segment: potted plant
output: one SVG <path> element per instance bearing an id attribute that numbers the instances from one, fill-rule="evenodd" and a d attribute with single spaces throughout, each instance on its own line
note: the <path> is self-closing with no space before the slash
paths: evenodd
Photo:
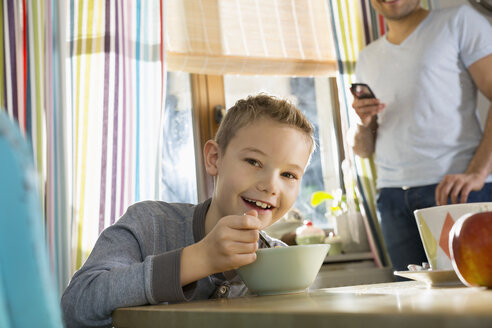
<path id="1" fill-rule="evenodd" d="M 327 209 L 325 215 L 330 225 L 334 226 L 334 236 L 340 237 L 342 252 L 346 253 L 359 252 L 369 250 L 369 245 L 366 232 L 357 199 L 355 196 L 347 198 L 341 189 L 337 189 L 331 193 L 324 191 L 317 191 L 312 194 L 311 201 L 311 205 L 315 207 L 327 201 Z"/>

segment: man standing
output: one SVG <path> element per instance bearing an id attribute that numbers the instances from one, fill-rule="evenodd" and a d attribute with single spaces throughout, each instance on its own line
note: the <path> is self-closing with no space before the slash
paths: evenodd
<path id="1" fill-rule="evenodd" d="M 364 49 L 360 54 L 356 71 L 357 81 L 369 84 L 377 98 L 367 99 L 355 99 L 352 105 L 360 119 L 354 139 L 354 152 L 361 157 L 370 157 L 373 153 L 377 169 L 377 186 L 379 193 L 377 203 L 383 235 L 394 270 L 406 270 L 408 264 L 419 264 L 426 260 L 413 213 L 416 209 L 449 203 L 492 201 L 492 116 L 490 107 L 484 130 L 480 125 L 477 106 L 477 88 L 492 102 L 492 27 L 486 19 L 469 7 L 465 6 L 429 11 L 422 8 L 419 0 L 370 0 L 374 9 L 386 18 L 388 33 Z"/>

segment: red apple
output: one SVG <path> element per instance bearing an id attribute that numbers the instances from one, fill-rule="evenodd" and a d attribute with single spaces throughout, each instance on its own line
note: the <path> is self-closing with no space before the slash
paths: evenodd
<path id="1" fill-rule="evenodd" d="M 456 221 L 450 231 L 449 240 L 449 248 L 452 264 L 455 271 L 462 282 L 468 286 L 484 286 L 492 289 L 492 212 L 480 212 L 482 213 L 465 214 Z"/>

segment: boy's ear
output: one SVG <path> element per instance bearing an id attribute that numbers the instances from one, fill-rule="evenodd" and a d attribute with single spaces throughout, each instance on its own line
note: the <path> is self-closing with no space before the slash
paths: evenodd
<path id="1" fill-rule="evenodd" d="M 205 143 L 204 148 L 204 162 L 206 170 L 207 173 L 211 176 L 216 176 L 218 172 L 217 163 L 218 163 L 219 155 L 219 147 L 217 143 L 213 140 L 209 140 Z"/>

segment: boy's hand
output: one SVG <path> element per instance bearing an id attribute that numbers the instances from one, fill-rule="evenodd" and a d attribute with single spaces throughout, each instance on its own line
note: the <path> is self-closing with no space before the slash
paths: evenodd
<path id="1" fill-rule="evenodd" d="M 262 228 L 262 221 L 258 218 L 258 214 L 255 210 L 251 210 L 243 215 L 233 215 L 224 217 L 220 219 L 212 230 L 199 242 L 184 248 L 181 258 L 181 286 L 215 273 L 228 271 L 253 262 L 256 260 L 256 251 L 258 247 L 259 230 Z"/>
<path id="2" fill-rule="evenodd" d="M 214 273 L 228 271 L 250 263 L 256 261 L 256 251 L 258 247 L 257 241 L 259 236 L 258 230 L 262 229 L 262 222 L 258 218 L 258 214 L 255 210 L 251 210 L 243 215 L 238 215 L 226 216 L 219 220 L 211 232 L 201 241 L 208 254 L 208 261 L 211 269 Z"/>

